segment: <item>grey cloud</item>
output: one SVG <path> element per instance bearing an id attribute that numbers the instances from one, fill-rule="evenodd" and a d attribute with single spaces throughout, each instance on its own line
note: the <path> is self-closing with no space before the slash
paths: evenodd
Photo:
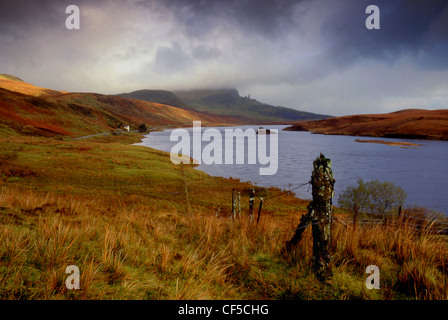
<path id="1" fill-rule="evenodd" d="M 396 0 L 392 1 L 382 0 L 374 1 L 381 11 L 381 30 L 367 30 L 363 25 L 368 14 L 361 14 L 372 1 L 353 1 L 347 0 L 342 8 L 321 26 L 326 44 L 327 58 L 343 66 L 350 64 L 359 59 L 368 58 L 377 59 L 391 63 L 403 55 L 408 55 L 416 57 L 422 54 L 430 56 L 440 56 L 442 52 L 447 56 L 448 32 L 448 3 L 444 0 L 419 1 L 413 0 Z"/>
<path id="2" fill-rule="evenodd" d="M 0 27 L 3 32 L 8 32 L 16 34 L 20 31 L 28 31 L 36 27 L 44 29 L 51 28 L 59 25 L 64 26 L 66 17 L 65 11 L 66 7 L 73 4 L 79 6 L 92 4 L 92 1 L 84 0 L 36 0 L 32 1 L 26 0 L 8 0 L 4 1 L 0 1 Z"/>
<path id="3" fill-rule="evenodd" d="M 406 77 L 416 77 L 411 84 L 422 89 L 419 94 L 422 101 L 436 92 L 444 102 L 448 95 L 443 75 L 448 71 L 448 3 L 444 0 L 215 0 L 204 1 L 172 0 L 33 0 L 0 1 L 0 72 L 12 73 L 35 84 L 61 90 L 80 90 L 113 93 L 126 91 L 163 86 L 167 89 L 222 86 L 250 88 L 251 93 L 263 95 L 260 99 L 273 104 L 307 109 L 316 112 L 334 107 L 340 110 L 360 103 L 365 96 L 371 106 L 378 104 L 389 106 L 385 101 L 412 101 L 406 98 L 413 92 L 412 88 L 394 86 L 391 79 L 403 79 L 404 84 L 411 83 Z M 65 7 L 71 4 L 79 5 L 81 12 L 81 30 L 72 32 L 65 29 Z M 378 5 L 381 11 L 381 29 L 369 31 L 365 27 L 365 8 L 372 3 Z M 365 76 L 371 77 L 373 81 L 359 82 Z M 329 94 L 323 98 L 322 87 Z M 357 74 L 353 69 L 366 74 Z"/>
<path id="4" fill-rule="evenodd" d="M 196 37 L 200 37 L 207 33 L 222 23 L 235 26 L 239 29 L 251 36 L 255 35 L 264 37 L 275 38 L 278 34 L 294 27 L 296 24 L 293 16 L 294 8 L 302 0 L 220 0 L 198 1 L 172 0 L 164 0 L 162 1 L 141 1 L 140 4 L 149 4 L 153 6 L 156 2 L 156 8 L 167 10 L 175 15 L 177 19 L 184 27 L 189 36 Z"/>
<path id="5" fill-rule="evenodd" d="M 158 47 L 154 64 L 157 71 L 163 76 L 169 77 L 171 75 L 185 72 L 187 69 L 192 67 L 193 62 L 189 55 L 186 53 L 179 43 L 175 42 L 170 46 L 162 46 Z"/>
<path id="6" fill-rule="evenodd" d="M 210 46 L 204 45 L 198 45 L 193 48 L 192 55 L 195 59 L 202 60 L 208 60 L 217 58 L 221 55 L 221 51 L 218 49 Z"/>

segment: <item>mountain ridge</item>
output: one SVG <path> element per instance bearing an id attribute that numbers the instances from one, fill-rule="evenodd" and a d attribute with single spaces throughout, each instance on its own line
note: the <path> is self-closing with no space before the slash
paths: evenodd
<path id="1" fill-rule="evenodd" d="M 130 124 L 131 130 L 136 129 L 142 124 L 153 126 L 179 126 L 190 124 L 195 120 L 201 120 L 206 125 L 224 125 L 237 123 L 238 119 L 234 117 L 223 117 L 205 114 L 168 105 L 124 98 L 119 96 L 94 93 L 64 92 L 34 86 L 19 79 L 14 79 L 10 77 L 0 76 L 0 132 L 6 134 L 19 134 L 45 136 L 51 137 L 56 136 L 66 136 L 73 137 L 105 132 L 113 132 Z"/>
<path id="2" fill-rule="evenodd" d="M 161 90 L 141 90 L 136 92 L 152 102 L 121 95 L 59 91 L 35 86 L 17 77 L 0 73 L 0 133 L 51 136 L 67 136 L 72 137 L 105 132 L 113 132 L 127 124 L 133 129 L 137 129 L 141 124 L 157 127 L 190 125 L 195 120 L 201 120 L 204 126 L 256 124 L 294 124 L 284 130 L 293 131 L 309 131 L 322 134 L 384 137 L 415 139 L 427 139 L 448 140 L 448 109 L 431 110 L 421 109 L 405 109 L 383 114 L 367 114 L 332 117 L 311 121 L 306 119 L 316 114 L 265 104 L 249 97 L 241 97 L 237 89 L 175 91 Z M 300 121 L 286 120 L 301 117 Z"/>
<path id="3" fill-rule="evenodd" d="M 284 129 L 287 131 L 309 131 L 317 134 L 340 135 L 365 136 L 393 138 L 414 139 L 448 140 L 448 109 L 438 109 L 434 110 L 420 109 L 404 109 L 389 113 L 353 115 L 338 117 L 316 121 L 310 121 L 300 122 Z"/>
<path id="4" fill-rule="evenodd" d="M 128 93 L 123 93 L 116 95 L 125 98 L 141 100 L 149 102 L 153 102 L 165 104 L 181 108 L 188 109 L 188 106 L 181 100 L 172 92 L 167 90 L 142 89 L 143 90 L 138 90 Z"/>
<path id="5" fill-rule="evenodd" d="M 140 99 L 150 102 L 160 102 L 167 103 L 175 99 L 179 102 L 175 104 L 183 108 L 209 114 L 227 116 L 236 116 L 241 118 L 244 122 L 261 123 L 289 123 L 300 120 L 323 119 L 333 117 L 331 116 L 312 113 L 279 106 L 273 106 L 256 100 L 249 97 L 242 97 L 236 88 L 224 89 L 206 89 L 184 90 L 173 91 L 163 90 L 149 90 L 145 89 L 118 95 L 129 98 Z M 165 92 L 165 100 L 160 100 L 161 91 Z"/>

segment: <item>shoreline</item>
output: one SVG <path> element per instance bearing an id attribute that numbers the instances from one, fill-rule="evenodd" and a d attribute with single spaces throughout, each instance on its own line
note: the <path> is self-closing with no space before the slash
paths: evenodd
<path id="1" fill-rule="evenodd" d="M 274 179 L 259 179 L 259 178 L 249 174 L 239 174 L 238 168 L 230 171 L 224 168 L 208 168 L 202 164 L 195 167 L 195 169 L 213 177 L 219 177 L 227 179 L 235 179 L 235 177 L 241 179 L 240 181 L 250 183 L 259 187 L 268 188 L 275 188 L 281 190 L 287 190 L 291 188 L 290 186 Z M 403 149 L 409 149 L 406 151 L 395 149 L 396 151 L 387 147 L 384 147 L 385 153 L 387 149 L 400 154 L 414 151 L 421 150 L 420 152 L 427 149 L 429 151 L 431 150 L 434 142 L 424 141 L 401 141 L 397 139 L 372 139 L 368 140 L 369 138 L 364 139 L 360 137 L 352 138 L 352 136 L 348 137 L 348 135 L 340 135 L 345 137 L 351 142 L 346 142 L 353 144 L 353 142 L 364 143 L 371 143 L 387 145 L 394 145 Z M 418 204 L 422 206 L 430 207 L 445 214 L 447 213 L 443 206 L 438 205 L 435 207 L 418 198 L 414 201 L 410 197 L 409 204 Z M 308 193 L 300 191 L 294 193 L 294 197 L 301 200 L 310 200 Z M 154 137 L 157 141 L 156 146 L 161 148 L 165 148 L 164 152 L 166 152 L 169 157 L 170 147 L 164 145 L 160 138 Z M 142 139 L 139 144 L 146 146 L 151 147 L 151 143 L 148 144 Z M 347 185 L 341 185 L 339 191 L 340 193 L 349 184 L 347 181 Z M 352 148 L 356 148 L 362 150 L 363 147 L 354 145 Z M 294 139 L 295 135 L 291 134 L 289 139 Z M 366 146 L 367 150 L 372 150 L 373 146 L 370 147 Z M 297 137 L 296 141 L 300 140 L 300 133 Z M 390 177 L 383 177 L 382 179 L 386 180 Z M 324 134 L 321 139 L 326 139 Z M 305 134 L 308 135 L 312 133 L 308 132 Z M 419 147 L 425 147 L 424 149 L 420 149 Z M 256 124 L 252 127 L 256 128 Z M 256 170 L 252 172 L 256 174 Z"/>
<path id="2" fill-rule="evenodd" d="M 366 140 L 356 139 L 355 142 L 362 143 L 372 143 L 389 145 L 405 147 L 416 146 L 424 146 L 421 144 L 412 143 L 404 142 L 395 142 L 391 141 L 375 140 Z"/>
<path id="3" fill-rule="evenodd" d="M 264 189 L 269 190 L 277 190 L 280 192 L 289 192 L 288 190 L 282 187 L 269 184 L 270 185 L 256 182 L 252 180 L 241 180 L 245 178 L 235 177 L 229 175 L 225 176 L 212 174 L 204 170 L 201 166 L 204 163 L 198 164 L 192 156 L 183 154 L 183 156 L 190 159 L 190 164 L 194 169 L 203 173 L 210 177 L 215 178 L 220 178 L 225 179 L 228 181 L 237 181 L 244 184 L 249 184 L 256 188 Z M 243 124 L 235 125 L 231 124 L 229 125 L 208 126 L 204 126 L 201 128 L 221 128 L 244 127 L 253 127 L 255 131 L 258 136 L 258 130 L 261 125 L 253 124 Z M 154 149 L 161 152 L 166 152 L 168 157 L 170 157 L 170 151 L 155 148 L 144 144 L 143 140 L 149 136 L 150 132 L 149 132 L 142 135 L 141 141 L 137 143 L 133 143 L 130 145 L 136 145 Z M 165 128 L 159 127 L 159 130 L 151 132 L 164 132 L 168 130 L 183 129 L 192 129 L 192 127 L 163 127 Z M 295 198 L 301 201 L 310 201 L 310 199 L 302 198 L 293 192 L 291 195 Z M 290 124 L 272 124 L 272 126 L 284 126 L 284 128 L 277 128 L 280 132 Z M 266 135 L 273 134 L 275 133 L 266 133 Z M 264 124 L 265 128 L 269 125 Z"/>
<path id="4" fill-rule="evenodd" d="M 418 109 L 406 109 L 390 113 L 376 114 L 363 114 L 342 116 L 316 121 L 300 121 L 285 129 L 285 131 L 306 131 L 318 134 L 360 136 L 420 140 L 431 140 L 448 141 L 448 109 L 438 109 L 434 110 Z"/>
<path id="5" fill-rule="evenodd" d="M 290 125 L 283 129 L 283 131 L 300 132 L 308 132 L 312 134 L 327 135 L 329 136 L 334 135 L 358 137 L 385 138 L 383 139 L 405 139 L 410 140 L 433 141 L 443 141 L 448 142 L 448 138 L 444 137 L 438 137 L 427 135 L 421 135 L 399 134 L 386 134 L 388 133 L 380 134 L 363 134 L 359 132 L 353 133 L 348 133 L 337 131 L 332 132 L 323 130 L 321 131 L 309 129 L 300 126 L 294 125 Z"/>

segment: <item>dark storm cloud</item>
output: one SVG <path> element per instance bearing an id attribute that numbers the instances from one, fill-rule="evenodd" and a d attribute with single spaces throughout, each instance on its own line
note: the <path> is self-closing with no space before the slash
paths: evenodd
<path id="1" fill-rule="evenodd" d="M 0 1 L 0 29 L 2 34 L 14 37 L 20 36 L 22 31 L 26 31 L 37 25 L 42 28 L 49 27 L 57 23 L 57 9 L 54 5 L 54 1 L 30 1 L 19 0 L 15 1 Z"/>
<path id="2" fill-rule="evenodd" d="M 140 4 L 147 5 L 159 9 L 164 9 L 175 15 L 177 20 L 184 26 L 187 33 L 191 36 L 196 37 L 200 37 L 216 27 L 216 25 L 225 22 L 226 24 L 235 26 L 250 36 L 256 35 L 266 37 L 276 37 L 279 33 L 287 31 L 296 26 L 293 16 L 294 8 L 301 0 L 216 0 L 198 0 L 194 1 L 176 0 L 168 0 L 150 1 L 141 1 Z"/>
<path id="3" fill-rule="evenodd" d="M 297 0 L 271 1 L 249 0 L 220 0 L 202 1 L 164 0 L 141 2 L 154 4 L 157 9 L 168 11 L 176 17 L 176 21 L 183 27 L 188 36 L 201 38 L 216 28 L 230 25 L 234 27 L 228 33 L 239 31 L 248 38 L 257 37 L 265 38 L 274 43 L 283 43 L 286 37 L 311 32 L 310 27 L 302 22 L 310 10 L 300 10 L 300 5 L 304 3 L 310 8 L 315 8 L 315 12 L 322 12 L 314 17 L 321 20 L 319 25 L 321 40 L 319 51 L 309 64 L 296 72 L 285 75 L 284 79 L 294 83 L 319 79 L 365 59 L 375 59 L 392 65 L 403 56 L 411 57 L 416 65 L 422 68 L 440 69 L 448 67 L 448 0 L 375 0 L 342 0 L 338 1 L 328 0 L 303 1 Z M 365 26 L 366 17 L 365 8 L 372 3 L 380 7 L 381 30 L 368 30 Z"/>
<path id="4" fill-rule="evenodd" d="M 343 66 L 350 64 L 362 58 L 373 58 L 393 63 L 399 57 L 403 55 L 412 55 L 422 67 L 436 66 L 444 68 L 448 67 L 448 2 L 444 0 L 414 1 L 410 0 L 374 1 L 345 1 L 342 10 L 336 10 L 335 14 L 321 25 L 326 45 L 326 57 Z M 360 15 L 369 4 L 376 4 L 380 9 L 380 30 L 370 30 L 362 27 L 368 14 Z M 430 65 L 425 62 L 426 58 L 431 60 Z"/>
<path id="5" fill-rule="evenodd" d="M 0 1 L 0 27 L 3 32 L 12 32 L 22 30 L 27 30 L 30 28 L 37 26 L 44 28 L 57 26 L 65 22 L 65 10 L 68 5 L 74 4 L 79 6 L 85 4 L 92 3 L 92 1 L 84 0 L 36 0 L 32 1 L 26 0 L 8 0 L 6 1 Z"/>
<path id="6" fill-rule="evenodd" d="M 375 0 L 344 0 L 338 1 L 328 0 L 324 1 L 311 1 L 311 6 L 318 6 L 323 11 L 329 10 L 333 12 L 322 22 L 321 29 L 324 41 L 322 59 L 328 59 L 337 65 L 345 66 L 363 58 L 372 58 L 391 62 L 405 54 L 413 55 L 422 67 L 448 67 L 448 13 L 448 0 Z M 158 5 L 164 7 L 174 14 L 190 36 L 200 36 L 212 29 L 223 21 L 236 26 L 249 37 L 255 35 L 281 41 L 286 33 L 299 32 L 298 25 L 301 15 L 294 16 L 294 10 L 302 1 L 297 0 L 273 1 L 247 0 L 234 0 L 224 1 L 220 0 L 202 1 L 166 0 L 158 2 Z M 369 4 L 376 4 L 381 10 L 381 29 L 373 31 L 364 28 L 366 17 L 365 10 Z M 308 26 L 301 25 L 305 30 Z"/>
<path id="7" fill-rule="evenodd" d="M 212 87 L 229 86 L 243 88 L 243 93 L 259 94 L 262 101 L 322 113 L 339 114 L 350 105 L 394 107 L 392 105 L 424 107 L 448 105 L 448 66 L 448 0 L 193 0 L 13 0 L 0 2 L 0 72 L 11 73 L 35 84 L 61 90 L 77 90 L 110 93 L 148 88 L 185 89 L 208 86 Z M 73 31 L 65 29 L 65 8 L 71 4 L 79 5 L 81 13 L 81 30 Z M 381 30 L 366 30 L 366 7 L 372 4 L 380 7 Z"/>
<path id="8" fill-rule="evenodd" d="M 232 26 L 229 32 L 239 31 L 249 37 L 263 37 L 275 42 L 282 42 L 286 35 L 303 32 L 307 32 L 307 26 L 299 23 L 307 11 L 302 11 L 295 15 L 296 9 L 303 2 L 316 7 L 321 11 L 331 11 L 325 17 L 320 27 L 323 41 L 321 54 L 319 59 L 331 61 L 336 65 L 346 66 L 362 58 L 372 58 L 392 62 L 403 54 L 413 55 L 422 67 L 435 68 L 448 67 L 448 1 L 444 0 L 339 0 L 316 1 L 293 0 L 163 0 L 122 1 L 104 0 L 98 1 L 76 0 L 40 0 L 34 1 L 17 0 L 0 2 L 0 28 L 4 35 L 19 36 L 29 30 L 37 27 L 43 30 L 63 24 L 65 20 L 65 7 L 70 4 L 104 7 L 113 4 L 124 7 L 122 19 L 126 19 L 126 9 L 141 5 L 173 16 L 189 37 L 201 37 L 218 27 Z M 364 12 L 369 3 L 378 5 L 381 11 L 381 29 L 373 31 L 365 29 L 364 23 L 367 16 Z"/>

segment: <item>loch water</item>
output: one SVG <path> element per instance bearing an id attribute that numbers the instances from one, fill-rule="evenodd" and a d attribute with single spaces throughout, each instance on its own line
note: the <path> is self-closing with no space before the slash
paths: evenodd
<path id="1" fill-rule="evenodd" d="M 225 164 L 201 164 L 196 168 L 213 176 L 217 176 L 238 178 L 242 181 L 249 181 L 257 185 L 267 187 L 273 186 L 286 190 L 291 189 L 310 180 L 313 162 L 321 153 L 332 160 L 332 167 L 335 180 L 335 195 L 333 203 L 337 204 L 338 195 L 348 186 L 356 184 L 357 179 L 361 178 L 365 181 L 377 179 L 381 181 L 389 181 L 401 187 L 407 194 L 405 205 L 419 205 L 448 214 L 448 142 L 444 141 L 416 140 L 313 134 L 309 132 L 283 131 L 284 125 L 264 126 L 267 129 L 278 129 L 278 169 L 275 175 L 259 175 L 260 164 Z M 171 130 L 149 133 L 139 144 L 156 149 L 169 152 L 178 141 L 170 141 Z M 402 146 L 372 143 L 358 143 L 355 139 L 415 143 L 421 146 Z M 311 199 L 311 188 L 303 187 L 293 190 L 297 197 L 304 199 Z M 257 130 L 260 126 L 251 126 L 225 127 L 214 127 L 222 132 L 224 138 L 224 130 L 239 128 L 243 130 L 250 128 Z M 210 142 L 202 142 L 202 148 L 206 145 Z M 193 128 L 186 128 L 191 134 Z M 245 139 L 244 143 L 254 143 Z M 202 131 L 209 128 L 202 127 Z"/>

